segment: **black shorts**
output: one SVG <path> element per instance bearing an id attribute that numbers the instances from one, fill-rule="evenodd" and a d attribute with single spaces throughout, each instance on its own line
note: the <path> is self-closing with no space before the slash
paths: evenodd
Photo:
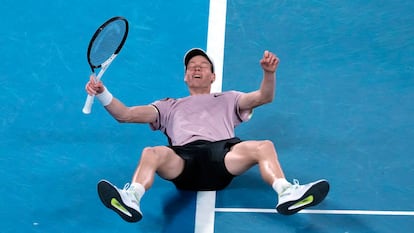
<path id="1" fill-rule="evenodd" d="M 225 166 L 224 159 L 225 155 L 229 152 L 232 146 L 242 141 L 237 137 L 229 139 L 215 142 L 211 142 L 202 140 L 192 142 L 183 146 L 170 146 L 179 156 L 185 160 L 185 165 L 181 174 L 175 179 L 171 180 L 178 189 L 198 191 L 205 191 L 220 190 L 226 187 L 231 182 L 235 175 L 230 174 Z"/>

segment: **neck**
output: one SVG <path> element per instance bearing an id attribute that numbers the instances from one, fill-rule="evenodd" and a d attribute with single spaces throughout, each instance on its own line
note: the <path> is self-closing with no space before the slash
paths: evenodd
<path id="1" fill-rule="evenodd" d="M 189 89 L 190 95 L 193 95 L 191 96 L 195 95 L 210 94 L 210 90 L 211 88 L 209 87 L 207 88 L 191 88 Z"/>

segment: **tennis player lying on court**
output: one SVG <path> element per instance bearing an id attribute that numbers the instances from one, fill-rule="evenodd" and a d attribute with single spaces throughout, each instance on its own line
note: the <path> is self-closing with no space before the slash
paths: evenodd
<path id="1" fill-rule="evenodd" d="M 100 181 L 98 185 L 99 196 L 104 205 L 117 213 L 125 220 L 129 222 L 136 222 L 141 220 L 140 200 L 144 194 L 153 184 L 155 173 L 164 179 L 173 182 L 178 189 L 199 191 L 214 190 L 220 190 L 228 186 L 234 177 L 241 174 L 258 163 L 262 178 L 273 188 L 278 195 L 278 203 L 275 207 L 280 214 L 291 215 L 307 207 L 319 204 L 326 196 L 329 190 L 329 183 L 325 180 L 320 180 L 304 185 L 299 185 L 298 181 L 294 180 L 293 184 L 286 180 L 273 144 L 270 140 L 257 141 L 249 140 L 243 141 L 235 136 L 234 128 L 242 122 L 249 120 L 254 108 L 273 101 L 276 82 L 276 72 L 279 62 L 278 57 L 269 51 L 265 51 L 260 63 L 263 70 L 263 77 L 261 85 L 258 90 L 247 93 L 232 91 L 210 94 L 211 85 L 215 80 L 214 65 L 208 55 L 202 49 L 190 49 L 184 57 L 185 73 L 184 80 L 188 87 L 190 95 L 186 97 L 176 99 L 168 98 L 156 101 L 149 105 L 128 107 L 114 97 L 101 82 L 96 83 L 92 76 L 86 86 L 86 91 L 97 98 L 111 115 L 119 122 L 136 123 L 148 123 L 153 130 L 161 130 L 167 137 L 170 145 L 143 148 L 139 164 L 132 178 L 131 184 L 128 184 L 121 190 L 109 182 L 104 180 Z"/>

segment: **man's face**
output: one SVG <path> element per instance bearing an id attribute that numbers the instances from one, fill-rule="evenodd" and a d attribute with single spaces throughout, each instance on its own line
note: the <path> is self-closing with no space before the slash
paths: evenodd
<path id="1" fill-rule="evenodd" d="M 208 60 L 204 57 L 200 55 L 191 58 L 187 66 L 187 68 L 185 72 L 185 76 L 184 80 L 190 88 L 197 88 L 210 87 L 212 82 L 214 82 L 215 78 L 215 74 L 211 72 L 212 67 Z"/>

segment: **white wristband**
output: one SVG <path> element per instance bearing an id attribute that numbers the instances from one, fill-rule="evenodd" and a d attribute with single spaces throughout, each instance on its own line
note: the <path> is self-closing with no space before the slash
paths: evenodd
<path id="1" fill-rule="evenodd" d="M 100 101 L 103 106 L 106 106 L 110 104 L 113 98 L 113 95 L 109 92 L 107 88 L 105 86 L 105 90 L 101 93 L 97 95 L 96 94 L 96 98 Z"/>

